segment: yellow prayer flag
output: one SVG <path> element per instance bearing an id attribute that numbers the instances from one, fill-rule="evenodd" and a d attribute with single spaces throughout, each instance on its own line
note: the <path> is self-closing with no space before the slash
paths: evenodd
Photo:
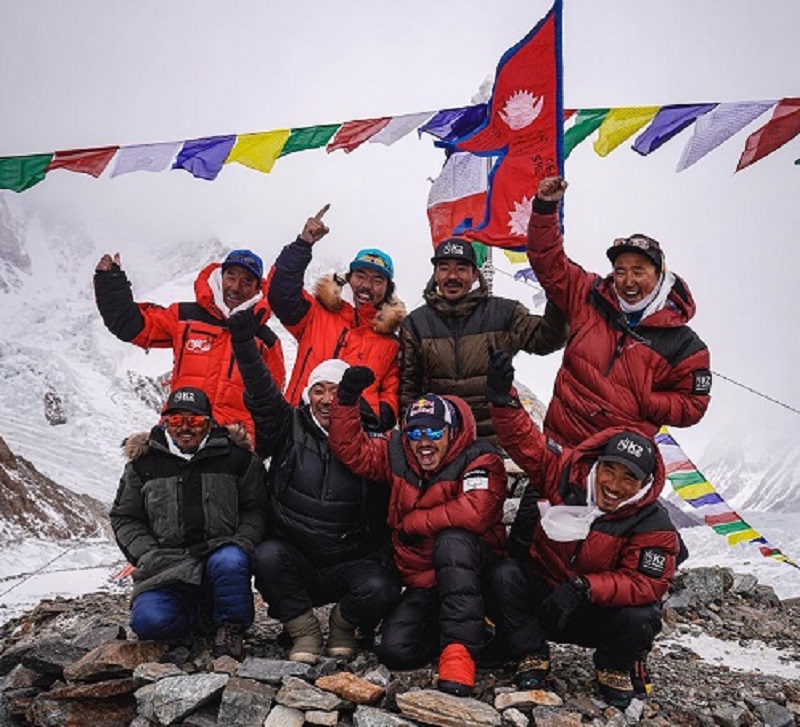
<path id="1" fill-rule="evenodd" d="M 261 172 L 268 173 L 272 170 L 274 164 L 291 133 L 288 128 L 266 132 L 239 135 L 234 146 L 225 162 L 226 164 L 235 162 Z"/>
<path id="2" fill-rule="evenodd" d="M 726 537 L 729 545 L 734 545 L 744 541 L 750 541 L 761 537 L 758 532 L 752 529 L 749 529 L 729 534 Z"/>
<path id="3" fill-rule="evenodd" d="M 696 484 L 688 485 L 677 490 L 677 494 L 684 500 L 693 500 L 707 494 L 715 493 L 716 491 L 710 483 L 706 482 Z"/>
<path id="4" fill-rule="evenodd" d="M 527 257 L 527 253 L 509 250 L 504 250 L 504 253 L 510 262 L 513 264 L 525 263 L 528 259 Z"/>
<path id="5" fill-rule="evenodd" d="M 594 144 L 594 149 L 599 156 L 606 156 L 645 125 L 651 122 L 660 109 L 660 105 L 649 107 L 624 107 L 611 109 L 598 130 L 598 137 Z"/>

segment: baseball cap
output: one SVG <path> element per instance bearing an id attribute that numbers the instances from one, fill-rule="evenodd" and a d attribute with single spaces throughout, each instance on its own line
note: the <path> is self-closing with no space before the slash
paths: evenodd
<path id="1" fill-rule="evenodd" d="M 404 422 L 404 430 L 420 427 L 429 427 L 433 429 L 441 429 L 445 426 L 453 426 L 456 417 L 452 406 L 446 399 L 434 394 L 428 394 L 417 399 L 410 404 L 406 412 Z"/>
<path id="2" fill-rule="evenodd" d="M 618 256 L 625 252 L 633 252 L 645 255 L 652 260 L 656 267 L 658 273 L 660 273 L 663 267 L 663 262 L 664 256 L 659 242 L 654 239 L 639 233 L 637 233 L 626 238 L 616 238 L 606 253 L 609 260 L 614 264 Z"/>
<path id="3" fill-rule="evenodd" d="M 634 432 L 624 431 L 611 437 L 604 447 L 597 462 L 613 462 L 622 464 L 630 470 L 638 480 L 644 481 L 654 472 L 656 460 L 655 447 L 652 440 Z"/>
<path id="4" fill-rule="evenodd" d="M 390 256 L 384 252 L 378 249 L 371 248 L 360 250 L 350 264 L 349 269 L 351 272 L 359 268 L 369 268 L 383 274 L 390 282 L 393 278 L 394 272 L 393 262 Z"/>
<path id="5" fill-rule="evenodd" d="M 244 249 L 238 249 L 231 251 L 222 263 L 222 269 L 223 273 L 227 268 L 237 265 L 246 269 L 259 279 L 263 278 L 263 263 L 261 258 L 250 250 Z"/>
<path id="6" fill-rule="evenodd" d="M 436 247 L 434 256 L 431 259 L 431 263 L 435 264 L 440 260 L 452 259 L 461 260 L 468 262 L 477 268 L 477 260 L 475 251 L 473 245 L 469 241 L 458 238 L 450 238 L 443 241 Z"/>
<path id="7" fill-rule="evenodd" d="M 170 414 L 179 411 L 187 411 L 206 416 L 211 416 L 211 405 L 207 396 L 202 390 L 191 387 L 183 387 L 173 391 L 168 398 L 166 406 L 164 410 L 164 414 Z"/>

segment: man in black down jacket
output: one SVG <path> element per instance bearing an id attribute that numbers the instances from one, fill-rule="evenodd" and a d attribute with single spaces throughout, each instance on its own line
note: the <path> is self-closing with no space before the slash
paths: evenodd
<path id="1" fill-rule="evenodd" d="M 245 402 L 255 422 L 259 455 L 271 458 L 269 470 L 268 538 L 255 549 L 255 585 L 269 606 L 270 615 L 282 621 L 293 640 L 289 659 L 314 664 L 322 653 L 323 635 L 312 607 L 336 601 L 330 616 L 327 655 L 349 658 L 357 654 L 355 627 L 370 630 L 392 609 L 400 595 L 399 577 L 393 566 L 387 527 L 388 490 L 353 474 L 331 455 L 327 439 L 331 404 L 347 364 L 337 358 L 324 361 L 311 372 L 299 409 L 287 403 L 256 350 L 253 335 L 260 323 L 251 310 L 235 314 L 229 321 L 234 353 L 246 387 Z"/>
<path id="2" fill-rule="evenodd" d="M 243 426 L 218 427 L 212 418 L 209 400 L 202 390 L 184 386 L 172 392 L 168 400 L 163 423 L 146 432 L 134 434 L 123 445 L 128 459 L 109 517 L 119 548 L 135 567 L 131 627 L 140 639 L 178 639 L 189 633 L 199 620 L 198 600 L 210 600 L 212 620 L 217 627 L 214 653 L 239 658 L 243 656 L 242 634 L 253 622 L 254 610 L 249 557 L 264 535 L 265 477 L 263 462 L 247 448 L 248 438 Z"/>

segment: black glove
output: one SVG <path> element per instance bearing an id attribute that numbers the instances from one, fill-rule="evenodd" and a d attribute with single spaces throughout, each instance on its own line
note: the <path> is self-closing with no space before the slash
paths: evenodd
<path id="1" fill-rule="evenodd" d="M 401 529 L 398 533 L 398 539 L 403 545 L 412 547 L 420 544 L 423 540 L 423 536 L 416 534 L 407 533 L 407 532 Z"/>
<path id="2" fill-rule="evenodd" d="M 588 603 L 590 598 L 590 587 L 588 582 L 583 576 L 577 575 L 568 582 L 561 585 L 557 588 L 540 604 L 540 618 L 546 630 L 555 631 L 563 631 L 574 612 L 584 603 Z"/>
<path id="3" fill-rule="evenodd" d="M 254 313 L 253 307 L 240 311 L 229 317 L 227 324 L 233 342 L 243 342 L 251 340 L 262 326 L 262 321 L 267 311 L 263 307 Z"/>
<path id="4" fill-rule="evenodd" d="M 338 387 L 338 399 L 341 404 L 347 406 L 351 406 L 357 403 L 363 391 L 375 381 L 375 376 L 370 368 L 363 366 L 350 366 L 344 373 Z"/>
<path id="5" fill-rule="evenodd" d="M 490 348 L 490 365 L 487 377 L 487 400 L 495 406 L 508 406 L 513 404 L 516 400 L 510 393 L 513 383 L 515 373 L 511 356 L 504 351 Z"/>

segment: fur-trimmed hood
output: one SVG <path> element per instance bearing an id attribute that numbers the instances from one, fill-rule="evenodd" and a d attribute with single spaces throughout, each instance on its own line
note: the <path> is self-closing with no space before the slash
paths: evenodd
<path id="1" fill-rule="evenodd" d="M 165 439 L 166 435 L 165 430 L 158 426 L 150 431 L 141 431 L 130 435 L 123 441 L 121 446 L 125 457 L 128 461 L 133 461 L 143 456 L 150 448 L 152 439 L 159 431 Z M 253 452 L 253 441 L 243 424 L 235 423 L 222 428 L 217 426 L 211 428 L 209 437 L 219 436 L 220 430 L 226 430 L 231 443 Z"/>
<path id="2" fill-rule="evenodd" d="M 371 305 L 366 305 L 358 307 L 358 318 L 369 320 L 371 327 L 376 333 L 385 334 L 393 334 L 397 332 L 406 314 L 405 304 L 393 293 L 377 308 Z M 313 292 L 314 296 L 322 306 L 331 311 L 338 312 L 348 308 L 352 308 L 354 319 L 356 315 L 356 309 L 352 304 L 343 299 L 342 294 L 345 283 L 343 278 L 335 274 L 329 274 L 318 279 L 315 283 Z"/>

